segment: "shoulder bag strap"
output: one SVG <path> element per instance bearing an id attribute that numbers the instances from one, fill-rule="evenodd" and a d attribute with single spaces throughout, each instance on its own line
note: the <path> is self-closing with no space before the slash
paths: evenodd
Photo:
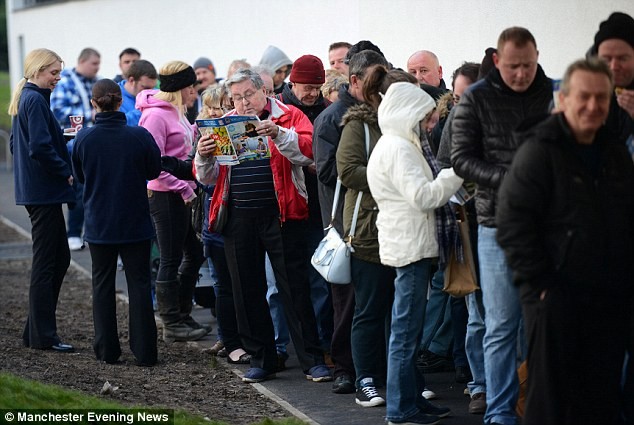
<path id="1" fill-rule="evenodd" d="M 348 244 L 350 245 L 353 238 L 355 234 L 358 215 L 360 207 L 361 200 L 363 195 L 363 191 L 359 191 L 356 201 L 350 230 L 349 235 Z M 365 141 L 366 157 L 369 160 L 369 148 L 370 140 L 369 129 L 368 124 L 364 122 Z"/>

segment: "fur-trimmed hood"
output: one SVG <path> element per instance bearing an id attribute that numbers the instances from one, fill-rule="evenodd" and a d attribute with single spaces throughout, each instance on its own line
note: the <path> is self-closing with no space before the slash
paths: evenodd
<path id="1" fill-rule="evenodd" d="M 452 92 L 447 92 L 437 99 L 437 105 L 436 109 L 439 114 L 439 119 L 441 120 L 447 117 L 453 106 L 453 96 Z"/>
<path id="2" fill-rule="evenodd" d="M 351 121 L 358 120 L 365 122 L 370 125 L 378 125 L 378 120 L 377 111 L 373 109 L 370 105 L 365 103 L 363 103 L 350 107 L 345 114 L 342 119 L 342 125 L 344 126 Z"/>

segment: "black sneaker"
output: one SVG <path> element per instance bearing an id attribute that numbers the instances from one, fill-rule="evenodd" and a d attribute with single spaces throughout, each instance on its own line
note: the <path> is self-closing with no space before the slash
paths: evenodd
<path id="1" fill-rule="evenodd" d="M 360 381 L 361 387 L 356 390 L 356 404 L 357 404 L 363 407 L 373 407 L 383 405 L 385 404 L 385 400 L 381 397 L 379 395 L 373 382 L 373 378 L 365 378 Z"/>
<path id="2" fill-rule="evenodd" d="M 393 420 L 388 421 L 388 425 L 435 425 L 440 422 L 440 418 L 438 416 L 428 415 L 420 412 L 416 414 L 401 421 L 397 421 Z"/>

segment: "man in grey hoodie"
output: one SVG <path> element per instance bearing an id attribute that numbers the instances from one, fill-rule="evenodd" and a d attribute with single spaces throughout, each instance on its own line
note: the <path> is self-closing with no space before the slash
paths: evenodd
<path id="1" fill-rule="evenodd" d="M 273 76 L 275 94 L 281 94 L 286 84 L 285 79 L 289 76 L 293 62 L 283 51 L 276 47 L 271 45 L 265 50 L 261 59 L 259 65 L 267 66 L 275 72 Z"/>

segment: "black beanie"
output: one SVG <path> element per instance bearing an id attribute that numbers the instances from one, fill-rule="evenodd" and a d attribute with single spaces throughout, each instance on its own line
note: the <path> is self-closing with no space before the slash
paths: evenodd
<path id="1" fill-rule="evenodd" d="M 599 29 L 595 36 L 594 43 L 594 47 L 598 50 L 599 45 L 604 41 L 610 39 L 619 39 L 624 41 L 634 48 L 634 19 L 630 16 L 621 12 L 613 12 L 606 21 L 601 22 Z"/>

